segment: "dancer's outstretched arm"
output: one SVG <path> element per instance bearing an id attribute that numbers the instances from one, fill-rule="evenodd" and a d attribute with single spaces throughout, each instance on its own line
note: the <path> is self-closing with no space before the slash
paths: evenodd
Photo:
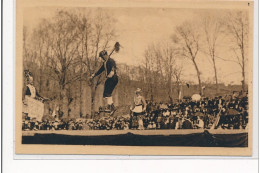
<path id="1" fill-rule="evenodd" d="M 97 72 L 93 74 L 92 75 L 91 77 L 92 79 L 100 74 L 105 70 L 104 65 L 104 63 Z"/>

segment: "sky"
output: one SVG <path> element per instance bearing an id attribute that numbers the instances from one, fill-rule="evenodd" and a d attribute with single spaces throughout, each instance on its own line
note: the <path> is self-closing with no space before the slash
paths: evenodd
<path id="1" fill-rule="evenodd" d="M 107 12 L 116 19 L 115 26 L 117 37 L 116 39 L 123 47 L 118 54 L 113 54 L 113 58 L 119 63 L 124 63 L 137 66 L 143 62 L 145 49 L 152 43 L 171 41 L 171 37 L 174 33 L 176 27 L 184 22 L 188 20 L 196 20 L 200 17 L 201 13 L 209 13 L 221 14 L 220 10 L 181 9 L 167 8 L 106 8 L 101 10 L 103 10 Z M 228 84 L 241 84 L 242 79 L 240 69 L 236 63 L 219 60 L 216 61 L 218 74 L 219 81 Z M 23 18 L 24 26 L 31 30 L 37 25 L 42 18 L 49 18 L 54 15 L 58 8 L 50 7 L 37 7 L 25 9 Z M 202 81 L 209 80 L 213 81 L 214 76 L 214 72 L 207 56 L 203 53 L 199 53 L 197 61 L 201 72 Z M 190 61 L 186 60 L 184 62 L 183 79 L 197 83 L 196 71 L 193 65 Z M 217 48 L 217 55 L 228 60 L 230 58 L 234 55 L 232 55 L 227 42 L 222 39 Z M 91 10 L 87 8 L 82 11 L 86 12 Z"/>

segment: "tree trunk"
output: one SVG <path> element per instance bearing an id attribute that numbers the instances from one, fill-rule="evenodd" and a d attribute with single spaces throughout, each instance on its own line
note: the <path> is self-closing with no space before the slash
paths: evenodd
<path id="1" fill-rule="evenodd" d="M 61 92 L 61 99 L 62 107 L 63 117 L 67 117 L 68 115 L 68 100 L 66 90 L 64 87 L 62 87 Z"/>
<path id="2" fill-rule="evenodd" d="M 202 95 L 203 94 L 202 89 L 201 82 L 200 73 L 197 65 L 194 59 L 193 61 L 194 65 L 196 69 L 198 79 L 199 87 L 199 91 L 200 93 L 198 94 Z"/>
<path id="3" fill-rule="evenodd" d="M 39 82 L 39 93 L 43 92 L 42 91 L 42 73 L 40 68 Z"/>
<path id="4" fill-rule="evenodd" d="M 95 101 L 96 91 L 95 86 L 92 85 L 91 88 L 91 118 L 94 118 L 95 112 Z"/>
<path id="5" fill-rule="evenodd" d="M 244 34 L 243 25 L 242 26 L 242 33 L 241 38 L 242 36 L 241 41 L 242 39 L 240 50 L 241 50 L 242 62 L 242 66 L 241 64 L 242 68 L 242 91 L 245 92 L 245 59 L 244 44 L 244 40 L 245 42 L 244 38 Z"/>
<path id="6" fill-rule="evenodd" d="M 246 89 L 245 86 L 245 70 L 243 65 L 242 72 L 242 90 L 244 93 Z"/>
<path id="7" fill-rule="evenodd" d="M 79 109 L 80 116 L 81 118 L 83 114 L 82 111 L 82 75 L 81 75 L 83 72 L 83 71 L 82 67 L 83 69 L 82 64 L 82 59 L 81 57 L 81 61 L 80 64 L 81 62 L 80 66 L 80 79 L 79 83 L 80 81 L 79 91 L 80 89 L 79 94 L 79 104 L 80 102 L 79 107 L 80 111 Z"/>
<path id="8" fill-rule="evenodd" d="M 244 48 L 242 43 L 241 53 L 242 55 L 242 91 L 245 92 L 245 61 Z"/>
<path id="9" fill-rule="evenodd" d="M 80 90 L 79 95 L 80 93 L 79 100 L 79 104 L 80 102 L 79 108 L 80 116 L 81 118 L 83 114 L 82 111 L 82 80 L 83 66 L 83 62 L 82 62 L 84 54 L 83 55 L 84 49 L 84 45 L 83 36 L 81 42 L 82 46 L 81 49 L 82 53 L 80 59 L 80 82 L 79 80 L 80 84 Z M 85 45 L 86 47 L 86 52 L 87 50 L 87 45 Z"/>
<path id="10" fill-rule="evenodd" d="M 216 93 L 219 93 L 218 78 L 217 75 L 217 71 L 215 62 L 215 58 L 213 58 L 214 71 L 215 75 L 216 91 Z"/>
<path id="11" fill-rule="evenodd" d="M 181 89 L 179 81 L 177 79 L 176 83 L 177 89 L 177 95 L 179 99 L 179 96 Z"/>
<path id="12" fill-rule="evenodd" d="M 151 100 L 152 102 L 154 98 L 153 97 L 153 87 L 151 83 L 150 85 L 150 94 Z"/>
<path id="13" fill-rule="evenodd" d="M 168 89 L 169 101 L 172 102 L 172 87 L 171 76 L 170 74 L 168 85 Z"/>
<path id="14" fill-rule="evenodd" d="M 78 106 L 80 107 L 79 110 L 80 108 L 79 114 L 80 112 L 80 116 L 81 118 L 83 114 L 82 111 L 82 81 L 80 78 L 80 91 L 79 95 L 80 93 L 79 98 L 80 105 Z"/>

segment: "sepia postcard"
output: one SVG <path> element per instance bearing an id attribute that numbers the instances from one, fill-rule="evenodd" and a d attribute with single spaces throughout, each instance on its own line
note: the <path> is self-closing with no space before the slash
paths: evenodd
<path id="1" fill-rule="evenodd" d="M 250 1 L 165 1 L 126 1 L 110 0 L 106 1 L 60 0 L 18 0 L 16 8 L 16 99 L 15 132 L 15 154 L 63 154 L 128 155 L 201 155 L 224 156 L 252 156 L 252 130 L 253 108 L 252 104 L 253 88 L 253 13 L 254 2 Z"/>

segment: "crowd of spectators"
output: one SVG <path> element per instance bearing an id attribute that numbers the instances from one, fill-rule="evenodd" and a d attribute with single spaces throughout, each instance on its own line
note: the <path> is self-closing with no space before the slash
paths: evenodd
<path id="1" fill-rule="evenodd" d="M 40 121 L 40 122 L 33 119 L 26 118 L 23 122 L 23 130 L 112 130 L 110 129 L 122 130 L 129 129 L 129 125 L 130 119 L 121 117 L 122 118 L 114 117 L 105 117 L 101 119 L 85 119 L 81 118 L 75 119 L 76 118 L 69 119 L 64 121 L 63 119 L 59 120 L 55 120 L 49 121 L 51 120 Z"/>
<path id="2" fill-rule="evenodd" d="M 221 97 L 209 98 L 204 98 L 200 101 L 193 101 L 188 98 L 174 104 L 159 103 L 148 102 L 148 116 L 145 116 L 143 123 L 144 128 L 147 128 L 151 124 L 158 129 L 209 129 L 213 126 L 213 128 L 234 129 L 245 129 L 248 122 L 248 100 L 247 96 L 241 97 L 227 97 L 223 98 Z"/>
<path id="3" fill-rule="evenodd" d="M 70 118 L 51 118 L 38 121 L 29 117 L 24 114 L 22 129 L 25 130 L 110 130 L 114 129 L 119 130 L 138 129 L 142 130 L 147 129 L 199 129 L 221 128 L 224 129 L 245 129 L 248 122 L 248 100 L 247 96 L 231 97 L 223 97 L 210 98 L 205 97 L 198 101 L 192 101 L 189 97 L 180 101 L 175 101 L 175 103 L 168 103 L 147 101 L 147 110 L 142 116 L 135 117 L 130 114 L 122 116 L 113 117 L 109 116 L 102 117 L 98 119 Z"/>

